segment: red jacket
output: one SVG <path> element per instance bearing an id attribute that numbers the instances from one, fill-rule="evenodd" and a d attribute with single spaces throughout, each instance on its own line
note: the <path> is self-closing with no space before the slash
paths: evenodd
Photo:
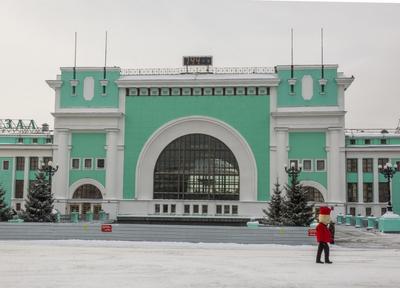
<path id="1" fill-rule="evenodd" d="M 331 234 L 327 227 L 328 226 L 322 223 L 319 223 L 316 228 L 316 232 L 317 242 L 324 242 L 329 243 L 332 241 L 331 236 Z"/>

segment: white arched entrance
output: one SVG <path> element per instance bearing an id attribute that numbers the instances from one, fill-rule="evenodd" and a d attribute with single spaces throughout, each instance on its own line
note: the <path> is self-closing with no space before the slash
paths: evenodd
<path id="1" fill-rule="evenodd" d="M 178 138 L 187 134 L 198 133 L 209 135 L 218 139 L 224 143 L 230 149 L 237 159 L 240 173 L 240 201 L 257 201 L 257 168 L 254 156 L 248 143 L 238 131 L 229 125 L 217 119 L 203 116 L 190 116 L 173 120 L 167 123 L 154 132 L 149 138 L 145 144 L 139 156 L 136 168 L 136 198 L 139 200 L 151 200 L 153 197 L 153 175 L 155 165 L 160 154 L 169 143 Z"/>
<path id="2" fill-rule="evenodd" d="M 300 181 L 300 184 L 304 186 L 302 187 L 311 187 L 316 189 L 321 193 L 324 200 L 325 202 L 327 199 L 327 190 L 324 186 L 317 182 L 309 180 L 302 180 L 304 181 Z"/>

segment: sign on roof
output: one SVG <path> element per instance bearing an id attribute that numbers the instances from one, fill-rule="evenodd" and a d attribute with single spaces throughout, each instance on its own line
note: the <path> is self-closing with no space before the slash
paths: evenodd
<path id="1" fill-rule="evenodd" d="M 12 119 L 0 119 L 0 132 L 3 133 L 25 134 L 34 134 L 43 133 L 42 128 L 38 127 L 34 120 Z"/>
<path id="2" fill-rule="evenodd" d="M 212 56 L 184 56 L 183 59 L 183 65 L 186 66 L 212 66 Z"/>

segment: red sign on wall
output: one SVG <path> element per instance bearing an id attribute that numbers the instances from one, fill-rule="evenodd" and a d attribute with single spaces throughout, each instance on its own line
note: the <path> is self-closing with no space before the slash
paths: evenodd
<path id="1" fill-rule="evenodd" d="M 308 229 L 308 236 L 316 236 L 316 229 Z"/>
<path id="2" fill-rule="evenodd" d="M 112 225 L 108 224 L 102 224 L 101 227 L 101 232 L 112 232 Z"/>

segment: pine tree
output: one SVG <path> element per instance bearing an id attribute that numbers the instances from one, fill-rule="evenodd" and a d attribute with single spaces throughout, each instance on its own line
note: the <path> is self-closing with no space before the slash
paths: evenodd
<path id="1" fill-rule="evenodd" d="M 313 211 L 313 205 L 309 205 L 306 198 L 306 194 L 307 192 L 298 180 L 297 174 L 288 175 L 291 177 L 290 184 L 285 185 L 286 197 L 285 201 L 283 203 L 283 219 L 284 225 L 293 226 L 309 226 L 312 222 L 314 218 Z"/>
<path id="2" fill-rule="evenodd" d="M 5 203 L 5 198 L 4 200 L 5 195 L 5 191 L 6 192 L 2 186 L 0 184 L 0 221 L 6 221 L 12 218 L 12 211 L 10 207 Z"/>
<path id="3" fill-rule="evenodd" d="M 55 217 L 52 212 L 53 210 L 53 204 L 54 200 L 50 190 L 50 186 L 49 182 L 46 178 L 43 170 L 39 169 L 36 174 L 36 178 L 30 187 L 25 206 L 24 220 L 28 222 L 55 222 Z"/>
<path id="4" fill-rule="evenodd" d="M 282 190 L 280 188 L 281 185 L 277 181 L 274 185 L 273 195 L 272 196 L 269 205 L 269 209 L 263 209 L 264 214 L 266 215 L 265 222 L 266 224 L 273 225 L 281 225 L 283 224 L 282 213 L 282 207 L 284 199 L 283 198 L 281 194 Z"/>

